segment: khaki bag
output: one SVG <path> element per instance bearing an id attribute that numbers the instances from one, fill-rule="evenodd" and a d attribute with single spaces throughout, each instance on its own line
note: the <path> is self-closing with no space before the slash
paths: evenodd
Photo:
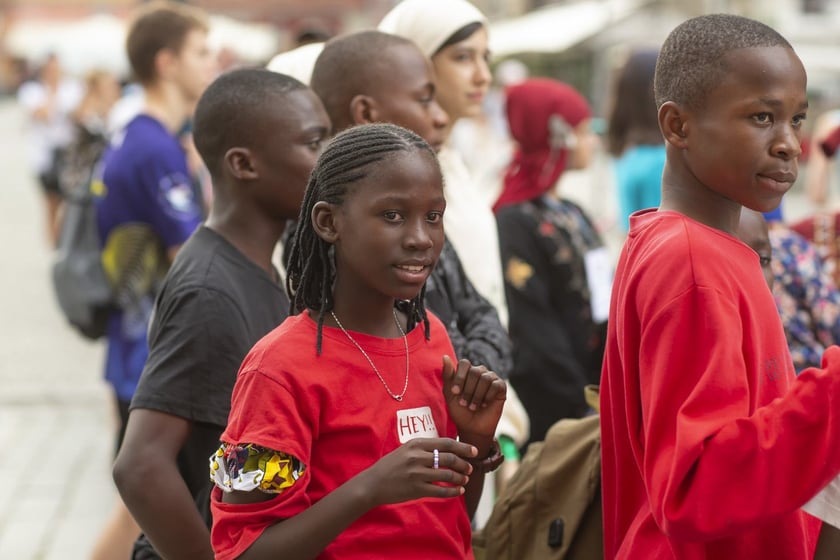
<path id="1" fill-rule="evenodd" d="M 477 560 L 598 560 L 603 558 L 603 536 L 600 473 L 600 436 L 599 415 L 594 415 L 579 419 L 566 419 L 558 421 L 549 430 L 544 441 L 531 443 L 518 469 L 498 499 L 485 527 L 473 535 L 473 546 Z"/>

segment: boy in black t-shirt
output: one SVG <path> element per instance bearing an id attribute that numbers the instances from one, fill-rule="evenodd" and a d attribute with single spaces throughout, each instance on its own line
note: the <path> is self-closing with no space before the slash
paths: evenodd
<path id="1" fill-rule="evenodd" d="M 122 498 L 145 533 L 136 544 L 133 558 L 213 558 L 209 535 L 209 495 L 208 458 L 214 451 L 227 420 L 233 384 L 241 361 L 253 344 L 287 317 L 289 305 L 270 257 L 288 222 L 297 217 L 310 171 L 332 126 L 319 99 L 307 87 L 293 78 L 264 70 L 246 69 L 223 74 L 205 91 L 197 105 L 194 123 L 194 142 L 213 180 L 214 202 L 208 219 L 179 251 L 158 298 L 149 334 L 150 354 L 132 403 L 126 435 L 114 468 L 114 477 Z"/>

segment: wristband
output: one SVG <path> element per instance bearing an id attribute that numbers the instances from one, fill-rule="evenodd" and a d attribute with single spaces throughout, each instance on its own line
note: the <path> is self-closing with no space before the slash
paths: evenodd
<path id="1" fill-rule="evenodd" d="M 498 439 L 501 451 L 506 460 L 518 461 L 521 457 L 517 446 L 513 439 L 505 435 L 501 435 Z"/>
<path id="2" fill-rule="evenodd" d="M 468 460 L 477 472 L 484 474 L 494 471 L 502 464 L 505 458 L 500 449 L 498 440 L 494 439 L 486 457 L 481 459 L 477 458 Z"/>

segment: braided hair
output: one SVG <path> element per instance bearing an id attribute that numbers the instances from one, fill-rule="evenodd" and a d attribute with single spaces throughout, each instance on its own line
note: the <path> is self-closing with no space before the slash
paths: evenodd
<path id="1" fill-rule="evenodd" d="M 336 275 L 333 246 L 318 236 L 313 226 L 311 215 L 315 204 L 320 201 L 341 206 L 351 186 L 367 177 L 372 165 L 388 158 L 396 153 L 424 150 L 437 162 L 433 149 L 417 134 L 394 124 L 376 123 L 352 127 L 336 135 L 319 157 L 311 174 L 302 205 L 297 227 L 291 239 L 286 285 L 291 300 L 290 313 L 296 314 L 308 309 L 319 310 L 316 348 L 320 356 L 322 345 L 322 330 L 325 315 L 334 308 L 332 289 Z M 409 329 L 422 320 L 426 339 L 430 338 L 430 325 L 424 304 L 425 285 L 413 300 L 398 303 L 398 307 L 408 315 Z"/>

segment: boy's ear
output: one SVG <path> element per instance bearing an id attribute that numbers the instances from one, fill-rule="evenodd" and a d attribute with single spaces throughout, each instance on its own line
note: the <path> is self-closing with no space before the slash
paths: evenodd
<path id="1" fill-rule="evenodd" d="M 169 80 L 172 76 L 177 70 L 176 66 L 177 56 L 173 49 L 165 48 L 160 50 L 156 53 L 154 58 L 155 74 L 157 79 L 162 79 Z"/>
<path id="2" fill-rule="evenodd" d="M 350 103 L 350 107 L 351 117 L 354 124 L 367 124 L 377 122 L 376 118 L 377 114 L 375 100 L 369 96 L 360 94 L 353 97 Z"/>
<path id="3" fill-rule="evenodd" d="M 667 101 L 659 108 L 658 115 L 659 125 L 666 142 L 679 149 L 683 149 L 687 147 L 688 125 L 688 112 L 672 101 Z"/>
<path id="4" fill-rule="evenodd" d="M 338 238 L 338 233 L 336 225 L 336 213 L 337 207 L 330 203 L 323 201 L 319 201 L 314 206 L 311 213 L 311 220 L 316 234 L 326 242 L 331 244 L 335 243 Z"/>
<path id="5" fill-rule="evenodd" d="M 259 178 L 259 174 L 255 167 L 251 152 L 247 148 L 239 147 L 232 147 L 224 154 L 224 165 L 233 177 L 239 180 L 253 180 Z"/>

